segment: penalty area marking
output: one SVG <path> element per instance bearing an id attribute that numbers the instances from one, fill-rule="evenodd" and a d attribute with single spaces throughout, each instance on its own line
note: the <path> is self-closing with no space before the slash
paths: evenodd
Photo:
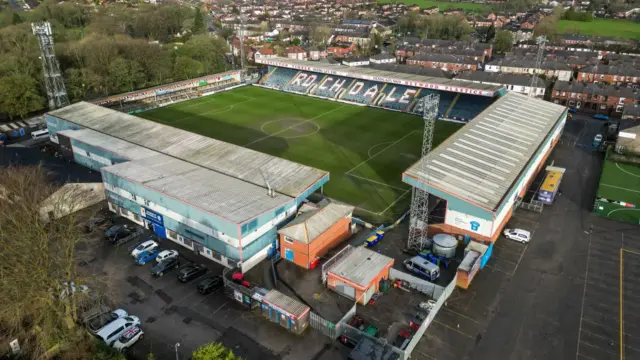
<path id="1" fill-rule="evenodd" d="M 640 193 L 640 191 L 617 186 L 606 184 L 600 184 L 603 186 L 614 188 L 627 191 L 638 193 Z"/>
<path id="2" fill-rule="evenodd" d="M 611 211 L 607 214 L 607 217 L 611 215 L 613 213 L 620 211 L 640 211 L 640 209 L 628 208 L 621 208 L 619 209 L 615 209 Z"/>
<path id="3" fill-rule="evenodd" d="M 306 134 L 290 136 L 283 136 L 280 138 L 288 139 L 292 139 L 310 136 L 315 134 L 320 131 L 320 124 L 319 126 L 316 122 L 309 120 L 304 120 L 287 128 L 281 131 L 288 130 L 289 129 L 308 122 L 315 126 L 316 128 L 313 132 Z M 265 123 L 261 126 L 261 130 L 264 134 L 269 135 L 273 135 L 264 130 L 264 127 L 270 124 L 282 121 L 286 121 L 289 119 L 278 119 L 280 120 L 275 120 L 269 121 Z M 279 133 L 282 131 L 277 132 Z"/>
<path id="4" fill-rule="evenodd" d="M 235 106 L 255 100 L 255 98 L 251 98 L 251 99 L 243 101 L 230 105 L 225 106 L 220 108 L 212 109 L 204 112 L 191 115 L 178 119 L 171 121 L 172 123 L 182 121 L 187 119 L 201 116 L 205 114 L 210 114 L 208 113 L 216 114 L 223 113 L 232 110 Z"/>
<path id="5" fill-rule="evenodd" d="M 381 145 L 391 144 L 393 142 L 384 142 L 376 144 L 372 146 L 371 146 L 367 152 L 367 154 L 369 157 L 370 158 L 372 157 L 371 152 L 374 149 Z"/>
<path id="6" fill-rule="evenodd" d="M 384 148 L 368 158 L 355 166 L 351 169 L 346 172 L 345 175 L 350 175 L 350 173 L 367 162 L 380 154 L 393 146 L 406 138 L 415 132 L 417 130 L 413 130 L 408 133 L 399 139 L 393 142 L 389 142 L 390 144 Z M 382 144 L 382 143 L 372 146 L 375 147 Z"/>

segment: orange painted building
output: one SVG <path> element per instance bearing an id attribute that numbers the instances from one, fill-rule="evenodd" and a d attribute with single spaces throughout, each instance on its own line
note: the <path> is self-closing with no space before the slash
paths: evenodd
<path id="1" fill-rule="evenodd" d="M 279 230 L 280 249 L 282 258 L 306 269 L 311 268 L 313 264 L 329 250 L 351 236 L 351 218 L 354 208 L 353 206 L 332 203 L 321 209 L 311 209 L 307 206 L 303 206 L 299 215 L 288 224 Z"/>
<path id="2" fill-rule="evenodd" d="M 357 247 L 352 252 L 329 269 L 327 273 L 327 287 L 333 291 L 356 301 L 361 304 L 366 305 L 374 294 L 379 291 L 380 281 L 389 277 L 389 271 L 394 263 L 394 259 L 362 247 Z"/>

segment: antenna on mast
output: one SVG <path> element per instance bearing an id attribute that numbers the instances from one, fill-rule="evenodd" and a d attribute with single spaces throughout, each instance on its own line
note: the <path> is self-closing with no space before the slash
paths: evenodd
<path id="1" fill-rule="evenodd" d="M 273 197 L 275 197 L 275 193 L 271 186 L 269 181 L 262 169 L 259 169 L 260 173 L 264 180 L 268 190 L 268 196 Z"/>

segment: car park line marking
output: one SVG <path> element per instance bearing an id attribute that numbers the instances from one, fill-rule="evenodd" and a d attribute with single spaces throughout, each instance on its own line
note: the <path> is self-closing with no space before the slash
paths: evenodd
<path id="1" fill-rule="evenodd" d="M 494 254 L 492 254 L 492 257 L 496 259 L 500 259 L 498 260 L 504 261 L 508 263 L 510 263 L 514 265 L 517 265 L 517 262 L 512 261 L 504 259 L 499 257 Z"/>
<path id="2" fill-rule="evenodd" d="M 485 267 L 492 269 L 496 271 L 498 271 L 510 276 L 514 274 L 513 273 L 509 273 L 500 269 L 497 268 L 489 265 L 490 264 L 486 264 Z"/>
<path id="3" fill-rule="evenodd" d="M 433 322 L 443 326 L 460 334 L 470 339 L 474 339 L 474 337 L 461 331 L 458 329 L 454 328 L 439 321 L 434 319 Z"/>
<path id="4" fill-rule="evenodd" d="M 583 341 L 580 341 L 580 343 L 588 346 L 599 350 L 611 355 L 618 355 L 602 348 L 593 345 Z"/>
<path id="5" fill-rule="evenodd" d="M 589 360 L 597 360 L 595 359 L 590 357 L 582 354 L 578 353 L 577 356 L 580 356 Z"/>
<path id="6" fill-rule="evenodd" d="M 436 358 L 428 354 L 418 350 L 414 350 L 417 352 L 421 355 L 427 358 L 431 359 L 436 360 Z"/>
<path id="7" fill-rule="evenodd" d="M 584 313 L 584 307 L 586 295 L 586 292 L 588 273 L 590 256 L 592 236 L 589 234 L 589 240 L 587 258 L 587 262 L 585 271 L 585 275 L 582 300 L 580 317 L 579 326 L 578 339 L 576 353 L 576 360 L 579 355 L 579 350 L 581 341 L 581 337 L 582 325 Z"/>
<path id="8" fill-rule="evenodd" d="M 219 311 L 225 306 L 228 304 L 228 301 L 225 301 L 222 305 L 212 313 L 210 314 L 213 315 L 214 315 Z"/>
<path id="9" fill-rule="evenodd" d="M 482 323 L 470 317 L 463 314 L 457 312 L 448 308 L 449 307 L 443 306 L 445 307 L 441 307 L 441 309 L 444 309 L 457 315 L 464 318 L 476 323 L 482 325 Z"/>

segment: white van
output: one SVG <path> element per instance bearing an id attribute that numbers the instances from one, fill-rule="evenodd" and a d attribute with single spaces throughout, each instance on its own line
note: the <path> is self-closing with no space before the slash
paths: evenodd
<path id="1" fill-rule="evenodd" d="M 110 346 L 118 340 L 123 333 L 132 328 L 140 325 L 140 321 L 138 317 L 134 316 L 124 316 L 126 317 L 119 318 L 109 323 L 97 332 L 96 335 L 99 338 L 106 344 Z"/>
<path id="2" fill-rule="evenodd" d="M 438 279 L 440 274 L 440 268 L 436 265 L 425 259 L 419 256 L 415 256 L 411 258 L 404 261 L 404 266 L 409 270 L 414 273 L 422 276 L 426 278 L 431 281 L 434 281 Z"/>
<path id="3" fill-rule="evenodd" d="M 49 130 L 47 129 L 43 129 L 45 130 L 40 130 L 32 132 L 31 135 L 32 139 L 41 139 L 39 138 L 49 137 Z"/>

